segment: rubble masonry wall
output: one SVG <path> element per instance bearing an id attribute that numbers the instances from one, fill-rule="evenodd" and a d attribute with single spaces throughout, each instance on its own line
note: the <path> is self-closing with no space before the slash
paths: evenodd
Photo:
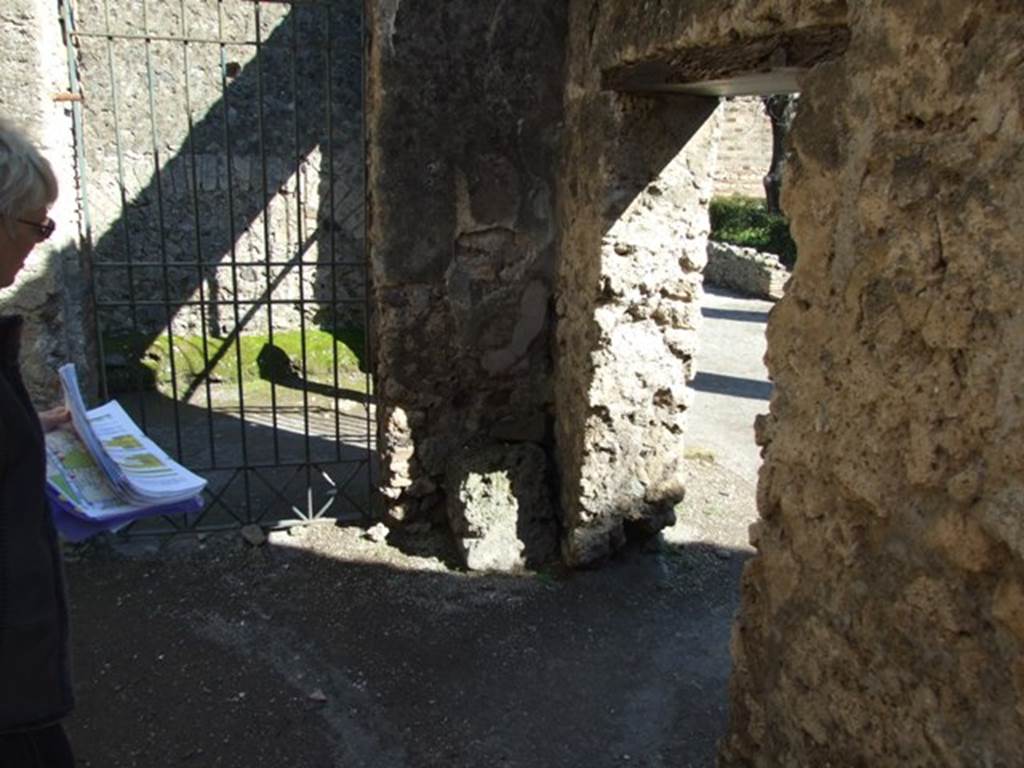
<path id="1" fill-rule="evenodd" d="M 743 96 L 721 100 L 720 108 L 721 134 L 714 177 L 714 196 L 743 196 L 761 198 L 765 196 L 763 180 L 770 166 L 772 151 L 771 124 L 760 96 Z"/>
<path id="2" fill-rule="evenodd" d="M 34 250 L 14 285 L 0 292 L 0 313 L 21 315 L 26 319 L 22 339 L 22 372 L 29 391 L 40 408 L 53 404 L 60 394 L 55 369 L 66 361 L 73 361 L 88 374 L 87 355 L 88 340 L 78 331 L 87 321 L 87 294 L 77 246 L 78 218 L 70 103 L 54 100 L 55 95 L 68 91 L 66 52 L 61 36 L 56 4 L 39 0 L 9 0 L 0 9 L 0 49 L 5 52 L 5 75 L 0 82 L 0 113 L 26 130 L 53 166 L 61 193 L 50 214 L 57 226 L 53 236 Z"/>
<path id="3" fill-rule="evenodd" d="M 539 0 L 510 4 L 494 0 L 440 4 L 429 0 L 368 3 L 371 46 L 368 54 L 369 178 L 369 240 L 371 249 L 382 487 L 392 519 L 445 518 L 444 478 L 455 458 L 473 447 L 487 449 L 489 473 L 501 472 L 501 446 L 508 446 L 507 461 L 516 463 L 515 444 L 535 447 L 550 456 L 552 403 L 550 351 L 557 232 L 554 211 L 561 132 L 565 18 L 561 4 Z M 539 476 L 528 496 L 549 495 L 551 477 Z"/>
<path id="4" fill-rule="evenodd" d="M 760 522 L 751 535 L 759 553 L 747 566 L 734 642 L 732 726 L 725 754 L 726 765 L 1020 765 L 1024 760 L 1024 322 L 1020 301 L 1024 287 L 1022 153 L 1024 19 L 1012 3 L 850 3 L 851 46 L 841 60 L 819 67 L 804 79 L 783 200 L 800 253 L 793 281 L 769 321 L 767 362 L 776 392 L 757 433 L 766 455 L 759 485 Z"/>

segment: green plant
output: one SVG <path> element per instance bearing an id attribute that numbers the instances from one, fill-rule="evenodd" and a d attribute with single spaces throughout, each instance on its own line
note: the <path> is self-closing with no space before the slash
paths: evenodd
<path id="1" fill-rule="evenodd" d="M 711 201 L 709 208 L 711 228 L 711 239 L 751 248 L 777 255 L 782 263 L 791 269 L 794 265 L 797 257 L 796 246 L 790 235 L 788 224 L 784 217 L 769 213 L 763 200 L 737 196 L 716 198 Z"/>

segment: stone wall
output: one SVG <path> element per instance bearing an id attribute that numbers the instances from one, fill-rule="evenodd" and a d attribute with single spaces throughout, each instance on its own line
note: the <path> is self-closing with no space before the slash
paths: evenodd
<path id="1" fill-rule="evenodd" d="M 4 78 L 0 78 L 0 112 L 23 127 L 37 143 L 54 168 L 61 192 L 50 214 L 58 226 L 50 240 L 36 248 L 13 286 L 0 292 L 0 313 L 20 313 L 27 319 L 23 337 L 22 367 L 27 386 L 40 407 L 50 405 L 60 396 L 55 368 L 69 360 L 75 362 L 89 382 L 88 340 L 79 330 L 88 326 L 86 283 L 77 247 L 78 221 L 70 102 L 54 100 L 55 95 L 68 91 L 66 51 L 62 40 L 57 3 L 40 0 L 8 0 L 0 9 L 0 48 L 5 54 Z"/>
<path id="2" fill-rule="evenodd" d="M 763 198 L 765 194 L 763 179 L 770 166 L 772 151 L 772 137 L 771 124 L 760 96 L 725 98 L 719 108 L 722 127 L 714 179 L 714 196 L 731 196 L 736 195 Z"/>
<path id="3" fill-rule="evenodd" d="M 619 544 L 633 518 L 641 528 L 657 528 L 679 489 L 668 481 L 686 399 L 670 388 L 683 383 L 693 341 L 706 183 L 711 104 L 672 92 L 692 81 L 718 83 L 785 65 L 805 69 L 784 203 L 800 253 L 793 281 L 769 321 L 769 367 L 775 385 L 770 415 L 757 423 L 764 458 L 753 538 L 758 550 L 744 574 L 742 611 L 734 632 L 733 722 L 722 756 L 725 765 L 1018 765 L 1024 762 L 1024 487 L 1024 369 L 1022 218 L 1023 22 L 1014 4 L 805 0 L 568 3 L 568 58 L 562 71 L 564 20 L 546 4 L 431 4 L 383 2 L 374 9 L 371 58 L 371 208 L 386 489 L 395 515 L 439 509 L 444 470 L 481 447 L 480 480 L 456 477 L 468 496 L 515 496 L 508 440 L 535 445 L 558 459 L 565 558 L 586 563 Z M 675 178 L 690 182 L 681 192 L 663 183 Z"/>
<path id="4" fill-rule="evenodd" d="M 611 553 L 625 542 L 630 525 L 648 534 L 674 521 L 674 507 L 683 497 L 680 468 L 685 411 L 691 399 L 685 382 L 692 377 L 699 319 L 700 271 L 706 260 L 709 200 L 718 122 L 709 119 L 718 100 L 679 96 L 655 100 L 601 93 L 595 84 L 599 73 L 584 64 L 570 71 L 566 121 L 575 127 L 567 144 L 565 173 L 560 190 L 561 255 L 557 307 L 556 422 L 563 522 L 563 559 L 572 564 L 587 564 Z M 584 29 L 573 28 L 573 60 L 582 64 L 588 60 Z"/>
<path id="5" fill-rule="evenodd" d="M 112 4 L 108 26 L 103 0 L 83 0 L 76 4 L 79 70 L 84 94 L 84 190 L 91 227 L 100 320 L 104 334 L 152 336 L 171 324 L 177 334 L 224 336 L 236 330 L 251 332 L 299 327 L 300 319 L 323 326 L 364 325 L 363 210 L 361 124 L 360 8 L 351 0 L 326 0 L 321 3 L 150 3 L 144 20 L 141 4 Z M 149 44 L 124 38 L 146 29 L 158 38 Z M 159 37 L 190 37 L 189 45 Z M 109 32 L 114 40 L 92 36 Z"/>
<path id="6" fill-rule="evenodd" d="M 700 274 L 706 260 L 707 202 L 711 194 L 719 122 L 711 118 L 719 100 L 671 93 L 676 63 L 702 57 L 653 60 L 671 46 L 683 47 L 749 35 L 765 39 L 764 56 L 801 56 L 806 47 L 799 39 L 771 38 L 778 30 L 779 15 L 771 10 L 709 2 L 659 6 L 655 14 L 646 6 L 624 3 L 597 4 L 570 1 L 570 54 L 566 95 L 567 137 L 559 196 L 561 237 L 555 394 L 564 560 L 575 565 L 591 562 L 619 548 L 632 529 L 646 535 L 669 523 L 683 494 L 678 463 L 682 460 L 687 389 L 698 334 Z M 834 20 L 837 8 L 800 4 L 787 8 L 799 25 L 818 30 Z M 644 82 L 649 70 L 631 68 L 639 62 L 663 79 L 631 92 L 615 93 L 617 71 L 627 72 L 622 81 Z M 703 70 L 713 79 L 722 63 L 711 60 Z"/>
<path id="7" fill-rule="evenodd" d="M 369 126 L 370 243 L 373 275 L 382 486 L 393 520 L 445 514 L 444 481 L 454 459 L 475 448 L 488 449 L 487 476 L 517 477 L 515 443 L 531 444 L 549 455 L 551 406 L 550 338 L 557 234 L 554 221 L 555 181 L 561 134 L 565 18 L 560 5 L 541 0 L 510 4 L 499 1 L 440 3 L 430 0 L 371 3 L 368 8 L 370 31 L 368 108 Z M 521 495 L 550 494 L 546 476 L 532 477 L 542 487 Z M 509 466 L 502 469 L 502 446 Z"/>
<path id="8" fill-rule="evenodd" d="M 707 263 L 704 272 L 705 285 L 720 287 L 748 296 L 773 300 L 782 299 L 785 284 L 790 276 L 789 270 L 784 267 L 775 254 L 760 252 L 754 249 L 709 240 Z"/>
<path id="9" fill-rule="evenodd" d="M 82 92 L 81 168 L 75 155 L 70 101 L 54 102 L 53 95 L 69 89 L 67 53 L 62 39 L 58 3 L 17 0 L 0 10 L 0 39 L 14 69 L 0 87 L 0 106 L 35 135 L 58 171 L 62 192 L 53 216 L 59 225 L 53 241 L 40 248 L 15 287 L 1 299 L 5 311 L 18 311 L 31 317 L 26 336 L 26 375 L 31 392 L 43 402 L 56 396 L 53 368 L 68 358 L 77 361 L 91 392 L 97 379 L 96 322 L 105 336 L 131 334 L 151 338 L 169 326 L 181 335 L 260 331 L 298 327 L 300 318 L 323 327 L 365 325 L 366 270 L 363 255 L 363 150 L 361 140 L 361 8 L 349 0 L 295 6 L 259 4 L 262 53 L 256 57 L 256 6 L 199 0 L 184 5 L 151 3 L 145 24 L 154 36 L 185 36 L 206 42 L 139 41 L 122 38 L 143 31 L 142 5 L 113 5 L 108 28 L 102 0 L 84 0 L 75 5 L 75 27 L 81 34 L 76 57 Z M 86 258 L 79 255 L 79 234 L 90 246 Z M 224 48 L 223 83 L 219 35 L 231 43 Z M 89 294 L 90 279 L 95 279 L 96 312 Z"/>
<path id="10" fill-rule="evenodd" d="M 770 416 L 758 426 L 765 457 L 759 488 L 760 521 L 752 535 L 759 552 L 745 572 L 742 610 L 734 635 L 735 670 L 732 733 L 725 752 L 727 765 L 762 766 L 791 765 L 1024 765 L 1024 318 L 1021 314 L 1023 211 L 1024 20 L 1016 3 L 860 3 L 850 6 L 851 45 L 842 60 L 819 67 L 804 79 L 783 200 L 800 253 L 792 283 L 769 322 L 767 362 L 775 387 Z"/>

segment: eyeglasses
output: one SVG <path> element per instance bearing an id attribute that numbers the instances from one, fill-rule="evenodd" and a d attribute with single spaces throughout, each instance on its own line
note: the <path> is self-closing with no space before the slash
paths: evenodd
<path id="1" fill-rule="evenodd" d="M 46 241 L 54 232 L 56 224 L 51 218 L 47 217 L 43 222 L 39 222 L 23 219 L 16 219 L 16 221 L 29 225 L 37 231 L 38 235 L 38 242 Z"/>

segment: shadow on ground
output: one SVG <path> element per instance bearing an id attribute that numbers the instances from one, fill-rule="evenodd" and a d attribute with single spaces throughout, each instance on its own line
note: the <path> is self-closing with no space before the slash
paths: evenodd
<path id="1" fill-rule="evenodd" d="M 732 376 L 702 371 L 698 371 L 690 385 L 694 390 L 736 397 L 770 401 L 773 386 L 770 382 L 749 378 Z"/>
<path id="2" fill-rule="evenodd" d="M 79 706 L 68 727 L 83 766 L 351 767 L 501 766 L 505 767 L 710 766 L 725 724 L 729 633 L 744 553 L 700 544 L 667 545 L 632 551 L 599 570 L 568 574 L 551 572 L 515 577 L 473 575 L 454 571 L 444 563 L 448 542 L 434 531 L 398 548 L 368 540 L 361 529 L 322 524 L 294 532 L 275 532 L 266 546 L 251 549 L 235 534 L 171 539 L 158 554 L 129 557 L 105 541 L 68 564 Z"/>

